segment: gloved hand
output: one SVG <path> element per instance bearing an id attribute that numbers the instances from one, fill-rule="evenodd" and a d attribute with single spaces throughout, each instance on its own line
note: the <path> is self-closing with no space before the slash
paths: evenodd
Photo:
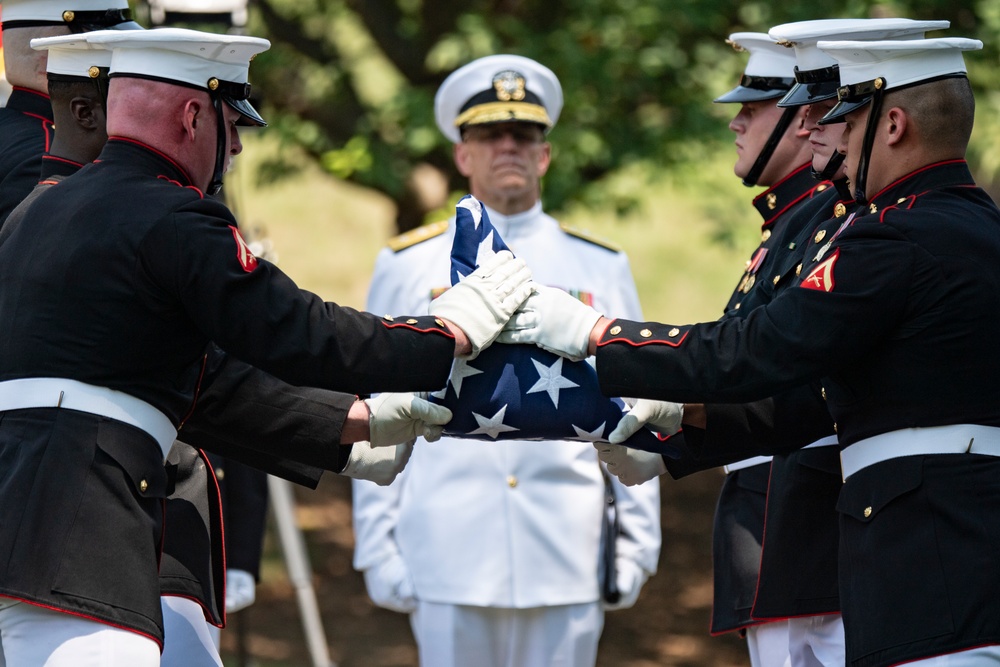
<path id="1" fill-rule="evenodd" d="M 472 346 L 470 359 L 474 358 L 494 341 L 502 328 L 531 292 L 530 273 L 523 260 L 514 258 L 510 251 L 501 251 L 460 282 L 432 301 L 429 307 L 430 314 L 454 323 L 466 334 Z"/>
<path id="2" fill-rule="evenodd" d="M 227 613 L 233 613 L 248 607 L 254 603 L 256 582 L 252 574 L 244 570 L 232 568 L 226 570 L 225 601 L 225 609 Z"/>
<path id="3" fill-rule="evenodd" d="M 631 608 L 638 599 L 641 589 L 648 577 L 647 573 L 635 562 L 627 558 L 619 557 L 616 561 L 616 584 L 621 596 L 617 603 L 602 602 L 605 610 L 615 610 Z"/>
<path id="4" fill-rule="evenodd" d="M 623 417 L 609 437 L 610 443 L 621 444 L 644 426 L 667 436 L 675 434 L 680 428 L 683 415 L 683 404 L 644 399 L 639 399 L 632 404 L 631 410 Z"/>
<path id="5" fill-rule="evenodd" d="M 363 572 L 368 593 L 373 602 L 378 606 L 402 613 L 411 613 L 417 608 L 417 600 L 408 569 L 400 554 L 396 553 Z"/>
<path id="6" fill-rule="evenodd" d="M 414 441 L 409 442 L 393 446 L 373 447 L 368 441 L 361 441 L 353 443 L 351 453 L 345 466 L 339 474 L 357 479 L 369 480 L 381 486 L 386 486 L 392 483 L 398 474 L 403 470 L 411 455 Z"/>
<path id="7" fill-rule="evenodd" d="M 392 446 L 411 441 L 418 437 L 423 437 L 430 442 L 440 439 L 444 426 L 452 419 L 452 413 L 449 409 L 426 400 L 426 395 L 407 393 L 384 393 L 365 400 L 371 413 L 369 441 L 372 447 Z"/>
<path id="8" fill-rule="evenodd" d="M 561 289 L 534 284 L 532 293 L 503 329 L 498 340 L 504 343 L 533 343 L 548 351 L 576 361 L 589 357 L 588 350 L 590 333 L 602 315 Z"/>
<path id="9" fill-rule="evenodd" d="M 597 450 L 599 459 L 606 464 L 609 473 L 615 475 L 625 486 L 633 486 L 652 479 L 666 472 L 665 466 L 662 455 L 619 445 L 595 441 L 594 445 Z"/>

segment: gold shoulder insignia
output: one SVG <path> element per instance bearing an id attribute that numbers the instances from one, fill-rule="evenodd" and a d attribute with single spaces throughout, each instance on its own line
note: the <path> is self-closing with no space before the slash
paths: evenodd
<path id="1" fill-rule="evenodd" d="M 424 241 L 442 234 L 448 229 L 449 222 L 445 220 L 434 223 L 423 225 L 390 239 L 387 244 L 394 252 L 398 252 Z"/>
<path id="2" fill-rule="evenodd" d="M 560 227 L 565 233 L 593 244 L 604 248 L 613 252 L 622 252 L 622 248 L 610 241 L 564 223 L 560 223 Z"/>

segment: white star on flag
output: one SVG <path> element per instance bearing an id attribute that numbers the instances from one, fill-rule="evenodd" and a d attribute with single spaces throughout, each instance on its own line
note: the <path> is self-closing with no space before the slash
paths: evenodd
<path id="1" fill-rule="evenodd" d="M 576 434 L 575 440 L 579 440 L 583 441 L 592 442 L 604 441 L 603 433 L 604 433 L 606 422 L 602 422 L 594 431 L 590 432 L 580 428 L 574 424 L 572 427 Z"/>
<path id="2" fill-rule="evenodd" d="M 504 405 L 492 418 L 487 418 L 475 412 L 472 413 L 480 427 L 468 433 L 471 435 L 482 434 L 488 435 L 495 440 L 499 434 L 503 432 L 509 432 L 516 431 L 519 429 L 503 424 L 503 420 L 508 406 Z"/>
<path id="3" fill-rule="evenodd" d="M 484 372 L 468 364 L 467 360 L 461 359 L 456 359 L 453 364 L 451 375 L 449 380 L 455 389 L 456 397 L 460 397 L 464 378 L 479 374 Z"/>
<path id="4" fill-rule="evenodd" d="M 563 358 L 559 356 L 550 367 L 533 358 L 532 361 L 539 375 L 539 380 L 525 393 L 529 394 L 543 391 L 547 392 L 555 407 L 558 408 L 559 398 L 559 389 L 578 387 L 580 386 L 562 375 Z"/>
<path id="5" fill-rule="evenodd" d="M 481 242 L 478 246 L 476 261 L 477 266 L 481 266 L 486 263 L 497 254 L 493 249 L 493 240 L 494 232 L 491 230 Z"/>

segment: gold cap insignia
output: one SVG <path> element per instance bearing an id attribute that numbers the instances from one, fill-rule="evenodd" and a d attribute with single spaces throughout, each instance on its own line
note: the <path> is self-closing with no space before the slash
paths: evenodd
<path id="1" fill-rule="evenodd" d="M 90 78 L 98 78 L 100 75 L 100 68 L 97 66 L 91 66 L 88 70 L 88 74 Z"/>
<path id="2" fill-rule="evenodd" d="M 524 76 L 512 70 L 506 70 L 496 74 L 493 79 L 493 86 L 496 91 L 497 99 L 501 101 L 520 101 L 524 99 L 525 95 L 526 82 Z"/>
<path id="3" fill-rule="evenodd" d="M 218 89 L 220 84 L 218 79 L 214 77 L 209 79 L 207 86 L 210 90 L 214 91 Z"/>
<path id="4" fill-rule="evenodd" d="M 75 12 L 71 10 L 65 10 L 62 15 L 63 20 L 68 23 L 72 22 L 75 18 Z"/>
<path id="5" fill-rule="evenodd" d="M 876 90 L 880 90 L 885 84 L 885 79 L 881 77 L 875 79 L 873 83 L 874 87 Z"/>

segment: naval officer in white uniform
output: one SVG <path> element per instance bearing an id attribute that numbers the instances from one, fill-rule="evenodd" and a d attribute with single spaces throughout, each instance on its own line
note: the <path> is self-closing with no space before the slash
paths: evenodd
<path id="1" fill-rule="evenodd" d="M 628 488 L 613 479 L 621 530 L 616 542 L 616 582 L 622 597 L 614 606 L 601 601 L 599 574 L 605 485 L 594 447 L 589 442 L 484 442 L 446 438 L 434 443 L 418 442 L 406 469 L 390 487 L 354 483 L 355 567 L 364 572 L 370 597 L 380 606 L 410 614 L 422 666 L 442 667 L 476 665 L 482 667 L 577 667 L 594 665 L 605 609 L 631 607 L 645 581 L 656 571 L 661 541 L 658 481 Z M 455 163 L 507 245 L 531 267 L 536 281 L 564 289 L 603 312 L 627 313 L 639 318 L 640 307 L 627 256 L 620 250 L 564 227 L 542 211 L 539 182 L 549 166 L 551 149 L 544 136 L 557 120 L 562 106 L 562 92 L 557 77 L 542 65 L 520 56 L 500 55 L 479 59 L 455 71 L 440 87 L 434 104 L 440 130 L 455 143 Z M 392 240 L 378 258 L 366 309 L 374 313 L 424 312 L 432 298 L 448 287 L 453 220 L 426 226 Z"/>

